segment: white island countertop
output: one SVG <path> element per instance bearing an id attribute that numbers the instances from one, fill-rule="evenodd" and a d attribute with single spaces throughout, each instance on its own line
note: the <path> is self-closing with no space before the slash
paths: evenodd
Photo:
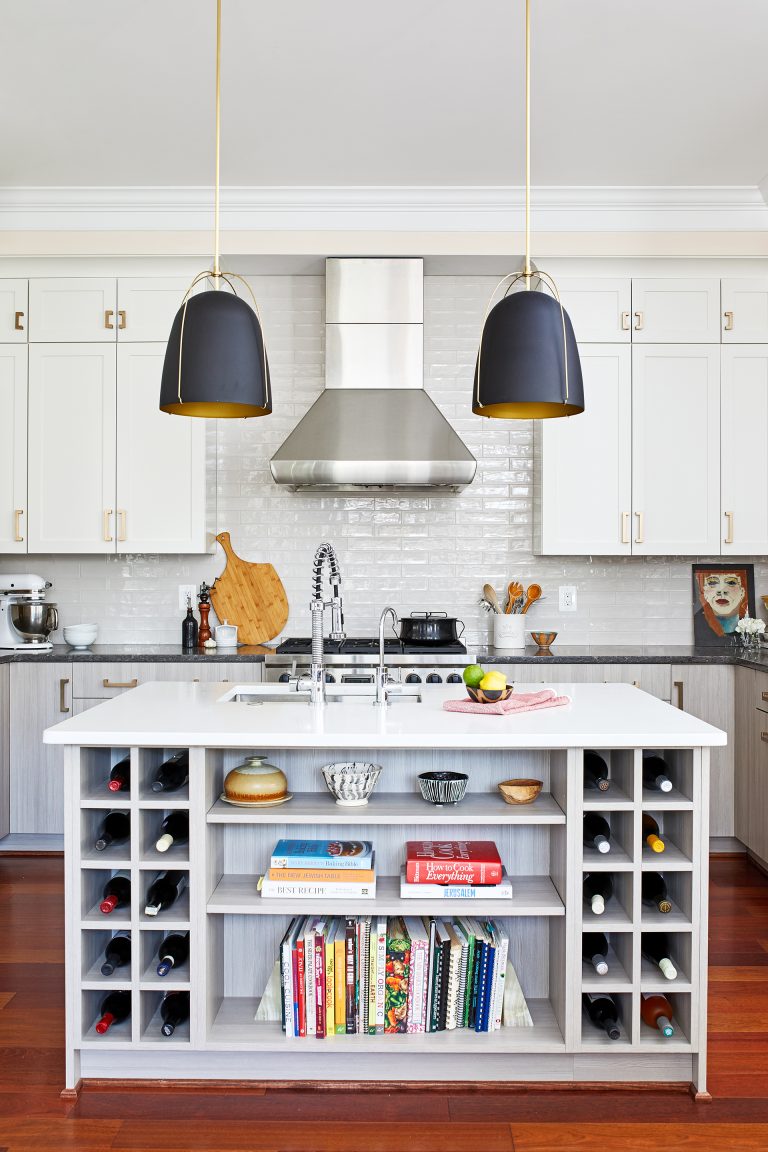
<path id="1" fill-rule="evenodd" d="M 397 703 L 381 709 L 370 702 L 329 703 L 318 709 L 305 702 L 261 702 L 255 706 L 226 700 L 237 691 L 237 685 L 167 682 L 147 683 L 45 730 L 44 743 L 78 745 L 240 748 L 334 748 L 357 749 L 400 748 L 492 749 L 631 748 L 676 748 L 726 745 L 726 733 L 628 684 L 558 684 L 546 686 L 572 698 L 566 706 L 503 716 L 445 712 L 444 700 L 467 698 L 461 685 L 423 689 L 420 703 Z M 518 685 L 519 689 L 540 690 L 541 685 Z M 242 685 L 242 692 L 253 691 L 253 685 Z M 283 685 L 267 686 L 284 693 Z"/>

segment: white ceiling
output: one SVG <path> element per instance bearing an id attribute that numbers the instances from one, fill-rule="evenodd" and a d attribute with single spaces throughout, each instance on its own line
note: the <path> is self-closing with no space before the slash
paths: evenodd
<path id="1" fill-rule="evenodd" d="M 509 185 L 522 183 L 523 0 L 272 0 L 224 0 L 222 181 L 227 185 Z M 533 0 L 533 182 L 538 185 L 755 185 L 768 173 L 768 2 L 759 0 Z M 0 0 L 0 185 L 151 186 L 209 185 L 212 181 L 213 88 L 215 0 Z"/>

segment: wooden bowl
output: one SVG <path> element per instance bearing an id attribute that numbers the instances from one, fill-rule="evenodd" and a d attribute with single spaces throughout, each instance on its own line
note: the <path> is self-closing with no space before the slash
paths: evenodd
<path id="1" fill-rule="evenodd" d="M 557 631 L 533 631 L 528 634 L 541 651 L 548 651 L 558 635 Z"/>
<path id="2" fill-rule="evenodd" d="M 482 704 L 496 703 L 500 700 L 507 700 L 513 691 L 513 685 L 507 685 L 504 689 L 496 690 L 485 690 L 478 688 L 466 686 L 467 693 L 474 702 Z"/>
<path id="3" fill-rule="evenodd" d="M 531 779 L 514 779 L 499 783 L 498 787 L 505 801 L 509 804 L 525 804 L 532 803 L 539 794 L 542 788 L 542 781 Z"/>

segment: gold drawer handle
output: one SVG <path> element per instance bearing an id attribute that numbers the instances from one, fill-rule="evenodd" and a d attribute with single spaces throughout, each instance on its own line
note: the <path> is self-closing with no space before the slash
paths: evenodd
<path id="1" fill-rule="evenodd" d="M 114 330 L 114 325 L 113 320 L 114 314 L 114 310 L 106 310 L 104 314 L 104 328 L 110 330 Z"/>
<path id="2" fill-rule="evenodd" d="M 630 321 L 630 317 L 631 315 L 629 311 L 623 311 L 621 314 L 621 329 L 625 331 L 629 331 L 631 326 Z"/>
<path id="3" fill-rule="evenodd" d="M 117 510 L 118 522 L 119 525 L 117 539 L 120 543 L 126 541 L 127 537 L 127 531 L 126 524 L 127 518 L 125 510 L 119 509 Z"/>
<path id="4" fill-rule="evenodd" d="M 761 740 L 768 743 L 768 732 L 761 732 Z"/>
<path id="5" fill-rule="evenodd" d="M 60 699 L 59 704 L 61 713 L 70 713 L 70 708 L 66 704 L 66 687 L 70 682 L 68 678 L 60 678 Z"/>
<path id="6" fill-rule="evenodd" d="M 118 310 L 117 314 L 119 319 L 118 328 L 120 330 L 125 330 L 127 326 L 126 317 L 126 310 Z"/>
<path id="7" fill-rule="evenodd" d="M 103 512 L 103 540 L 106 542 L 112 542 L 113 538 L 110 532 L 110 518 L 113 513 L 113 509 L 105 509 Z"/>
<path id="8" fill-rule="evenodd" d="M 14 512 L 15 523 L 14 542 L 23 542 L 24 538 L 21 532 L 21 518 L 24 513 L 24 509 L 16 509 Z"/>
<path id="9" fill-rule="evenodd" d="M 644 542 L 644 512 L 636 512 L 635 515 L 637 518 L 637 534 L 634 542 L 640 544 Z"/>
<path id="10" fill-rule="evenodd" d="M 733 311 L 724 311 L 725 322 L 724 329 L 726 331 L 733 331 L 734 323 L 734 315 Z"/>
<path id="11" fill-rule="evenodd" d="M 621 539 L 621 544 L 627 544 L 631 543 L 629 534 L 630 530 L 629 526 L 630 512 L 621 512 L 622 527 L 621 532 L 622 532 Z"/>
<path id="12" fill-rule="evenodd" d="M 134 679 L 128 682 L 113 682 L 106 678 L 103 681 L 103 688 L 125 688 L 129 689 L 134 688 L 138 685 L 138 679 Z"/>
<path id="13" fill-rule="evenodd" d="M 727 533 L 724 539 L 724 543 L 731 545 L 734 543 L 733 530 L 733 526 L 734 516 L 733 512 L 725 512 L 724 515 L 727 521 Z"/>
<path id="14" fill-rule="evenodd" d="M 680 710 L 684 709 L 684 681 L 676 681 L 672 684 L 677 690 L 677 706 Z"/>
<path id="15" fill-rule="evenodd" d="M 644 325 L 644 313 L 641 311 L 637 311 L 634 313 L 636 320 L 634 328 L 635 331 L 639 331 L 643 329 Z"/>
<path id="16" fill-rule="evenodd" d="M 24 331 L 24 326 L 22 322 L 24 315 L 24 311 L 16 311 L 14 315 L 14 330 L 19 331 Z"/>
<path id="17" fill-rule="evenodd" d="M 768 702 L 768 691 L 763 691 L 761 694 L 762 699 L 764 702 Z"/>

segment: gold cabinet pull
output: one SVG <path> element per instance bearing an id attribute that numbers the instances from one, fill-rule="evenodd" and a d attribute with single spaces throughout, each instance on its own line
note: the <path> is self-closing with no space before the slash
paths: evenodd
<path id="1" fill-rule="evenodd" d="M 768 691 L 762 691 L 761 695 L 763 702 L 768 702 Z"/>
<path id="2" fill-rule="evenodd" d="M 70 709 L 66 704 L 66 687 L 70 682 L 69 678 L 61 678 L 59 682 L 60 690 L 59 709 L 61 713 L 69 713 Z"/>
<path id="3" fill-rule="evenodd" d="M 683 710 L 684 708 L 684 681 L 676 681 L 672 683 L 677 692 L 677 705 L 678 709 Z"/>
<path id="4" fill-rule="evenodd" d="M 14 330 L 19 331 L 24 331 L 24 326 L 22 322 L 24 315 L 24 311 L 16 311 L 14 315 Z"/>
<path id="5" fill-rule="evenodd" d="M 119 688 L 123 688 L 130 689 L 138 686 L 138 679 L 136 678 L 127 682 L 111 682 L 108 678 L 104 678 L 102 683 L 104 688 L 110 688 L 114 689 Z"/>
<path id="6" fill-rule="evenodd" d="M 103 540 L 106 542 L 112 542 L 113 538 L 110 532 L 110 518 L 113 513 L 113 509 L 105 509 L 103 512 Z"/>
<path id="7" fill-rule="evenodd" d="M 126 314 L 126 310 L 118 310 L 117 314 L 119 319 L 118 328 L 119 330 L 123 330 L 127 327 Z"/>
<path id="8" fill-rule="evenodd" d="M 734 315 L 733 311 L 724 311 L 725 322 L 724 327 L 724 331 L 733 331 L 734 323 Z"/>
<path id="9" fill-rule="evenodd" d="M 761 731 L 761 740 L 768 743 L 768 732 Z"/>
<path id="10" fill-rule="evenodd" d="M 14 542 L 23 542 L 24 538 L 21 532 L 21 518 L 24 513 L 24 509 L 16 509 L 14 512 L 15 527 L 14 534 Z"/>
<path id="11" fill-rule="evenodd" d="M 629 331 L 631 327 L 630 318 L 632 314 L 628 311 L 622 311 L 621 314 L 621 329 L 625 331 Z"/>
<path id="12" fill-rule="evenodd" d="M 114 329 L 114 323 L 112 322 L 114 315 L 114 310 L 106 310 L 104 314 L 104 325 L 105 329 L 112 330 Z"/>
<path id="13" fill-rule="evenodd" d="M 637 518 L 637 534 L 634 542 L 640 544 L 644 542 L 644 512 L 636 512 L 635 515 Z"/>
<path id="14" fill-rule="evenodd" d="M 126 526 L 127 520 L 126 511 L 123 509 L 117 509 L 118 523 L 118 532 L 117 539 L 119 542 L 123 542 L 127 539 L 126 530 L 127 532 Z"/>
<path id="15" fill-rule="evenodd" d="M 621 540 L 622 544 L 627 544 L 631 543 L 629 526 L 630 512 L 621 512 L 622 524 L 622 535 Z"/>
<path id="16" fill-rule="evenodd" d="M 635 311 L 634 316 L 635 314 L 636 322 L 634 328 L 635 331 L 639 331 L 643 329 L 644 325 L 644 313 L 641 311 Z"/>
<path id="17" fill-rule="evenodd" d="M 724 539 L 724 543 L 731 545 L 734 543 L 733 532 L 733 522 L 734 516 L 733 512 L 724 512 L 727 522 L 727 533 Z"/>

